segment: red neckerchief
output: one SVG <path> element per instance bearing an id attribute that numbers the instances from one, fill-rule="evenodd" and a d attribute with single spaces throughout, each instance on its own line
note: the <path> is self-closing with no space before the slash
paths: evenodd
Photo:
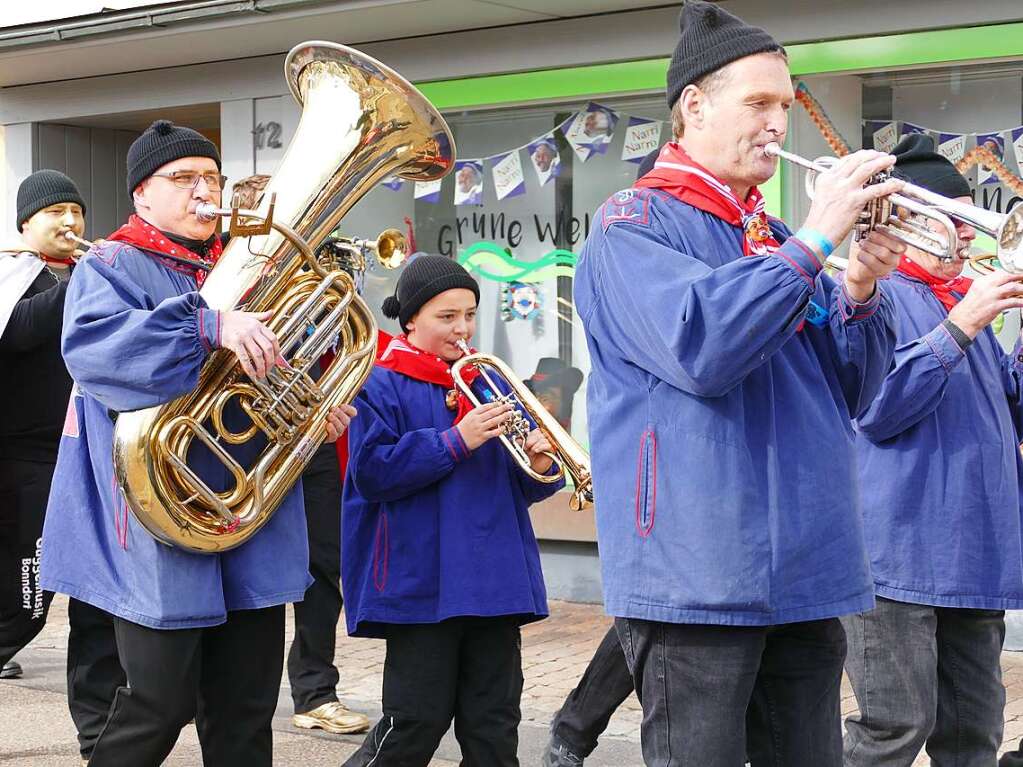
<path id="1" fill-rule="evenodd" d="M 962 276 L 949 281 L 943 280 L 934 276 L 914 262 L 903 256 L 898 267 L 898 271 L 927 285 L 948 312 L 959 302 L 960 298 L 951 293 L 957 293 L 961 296 L 966 294 L 972 284 L 972 279 Z"/>
<path id="2" fill-rule="evenodd" d="M 456 389 L 451 371 L 451 364 L 434 355 L 429 354 L 413 346 L 408 340 L 405 334 L 393 338 L 378 359 L 376 364 L 414 379 L 439 385 L 449 390 L 449 403 L 454 400 L 456 413 L 454 423 L 458 424 L 466 414 L 474 408 L 473 404 L 460 390 Z M 476 367 L 463 368 L 462 377 L 467 384 L 472 384 L 480 374 Z M 451 395 L 452 390 L 458 395 Z"/>
<path id="3" fill-rule="evenodd" d="M 155 227 L 133 213 L 127 223 L 110 235 L 107 239 L 127 243 L 146 251 L 171 258 L 177 267 L 186 269 L 191 268 L 198 286 L 201 287 L 208 272 L 202 262 L 207 261 L 215 264 L 222 252 L 222 245 L 219 237 L 215 237 L 206 260 L 188 249 L 168 239 Z M 195 262 L 193 266 L 176 259 Z"/>
<path id="4" fill-rule="evenodd" d="M 671 142 L 663 147 L 652 170 L 634 183 L 636 187 L 660 189 L 685 203 L 711 214 L 744 231 L 743 246 L 743 255 L 768 255 L 780 247 L 771 230 L 765 212 L 765 200 L 757 187 L 751 188 L 745 201 L 740 201 L 728 186 L 717 179 L 707 170 L 693 161 L 677 143 Z"/>
<path id="5" fill-rule="evenodd" d="M 74 265 L 74 259 L 64 259 L 52 258 L 41 253 L 39 255 L 45 263 L 69 267 Z"/>

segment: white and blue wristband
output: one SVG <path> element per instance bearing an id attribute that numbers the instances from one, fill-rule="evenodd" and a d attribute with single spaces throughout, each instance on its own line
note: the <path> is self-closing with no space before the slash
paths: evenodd
<path id="1" fill-rule="evenodd" d="M 835 246 L 824 234 L 814 229 L 807 227 L 802 227 L 795 233 L 795 237 L 808 245 L 819 250 L 822 255 L 822 260 L 826 259 L 834 252 Z"/>

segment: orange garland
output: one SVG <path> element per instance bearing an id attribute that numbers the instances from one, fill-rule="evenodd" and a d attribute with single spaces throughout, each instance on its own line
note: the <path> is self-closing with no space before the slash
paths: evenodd
<path id="1" fill-rule="evenodd" d="M 796 100 L 801 104 L 836 156 L 842 157 L 850 153 L 850 148 L 848 144 L 841 136 L 831 121 L 827 116 L 822 107 L 812 95 L 804 83 L 800 82 L 797 87 L 795 93 Z"/>
<path id="2" fill-rule="evenodd" d="M 811 94 L 805 83 L 800 82 L 797 86 L 795 93 L 796 100 L 801 104 L 836 156 L 841 157 L 850 153 L 850 148 L 827 116 L 819 102 Z M 1011 172 L 997 156 L 985 147 L 978 146 L 967 151 L 962 159 L 954 165 L 960 173 L 965 173 L 976 165 L 983 165 L 996 175 L 1000 182 L 1019 196 L 1023 197 L 1023 179 Z"/>
<path id="3" fill-rule="evenodd" d="M 1023 196 L 1023 180 L 1011 172 L 996 155 L 987 148 L 982 146 L 978 146 L 969 150 L 960 161 L 956 163 L 956 168 L 960 173 L 964 173 L 976 165 L 983 165 L 993 172 L 1003 184 L 1019 196 Z"/>

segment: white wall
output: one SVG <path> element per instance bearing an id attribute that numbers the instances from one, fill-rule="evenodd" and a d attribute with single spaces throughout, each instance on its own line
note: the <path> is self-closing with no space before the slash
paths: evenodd
<path id="1" fill-rule="evenodd" d="M 4 125 L 3 143 L 4 167 L 4 185 L 2 205 L 2 221 L 0 221 L 0 231 L 13 231 L 16 215 L 16 193 L 20 182 L 32 172 L 33 132 L 31 123 Z"/>

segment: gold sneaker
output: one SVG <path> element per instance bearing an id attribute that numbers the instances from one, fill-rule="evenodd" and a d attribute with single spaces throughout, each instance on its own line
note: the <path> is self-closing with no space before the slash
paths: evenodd
<path id="1" fill-rule="evenodd" d="M 294 714 L 291 720 L 296 727 L 308 729 L 318 728 L 335 734 L 355 734 L 367 731 L 370 726 L 370 721 L 365 715 L 350 710 L 340 702 L 331 701 L 303 714 Z"/>

